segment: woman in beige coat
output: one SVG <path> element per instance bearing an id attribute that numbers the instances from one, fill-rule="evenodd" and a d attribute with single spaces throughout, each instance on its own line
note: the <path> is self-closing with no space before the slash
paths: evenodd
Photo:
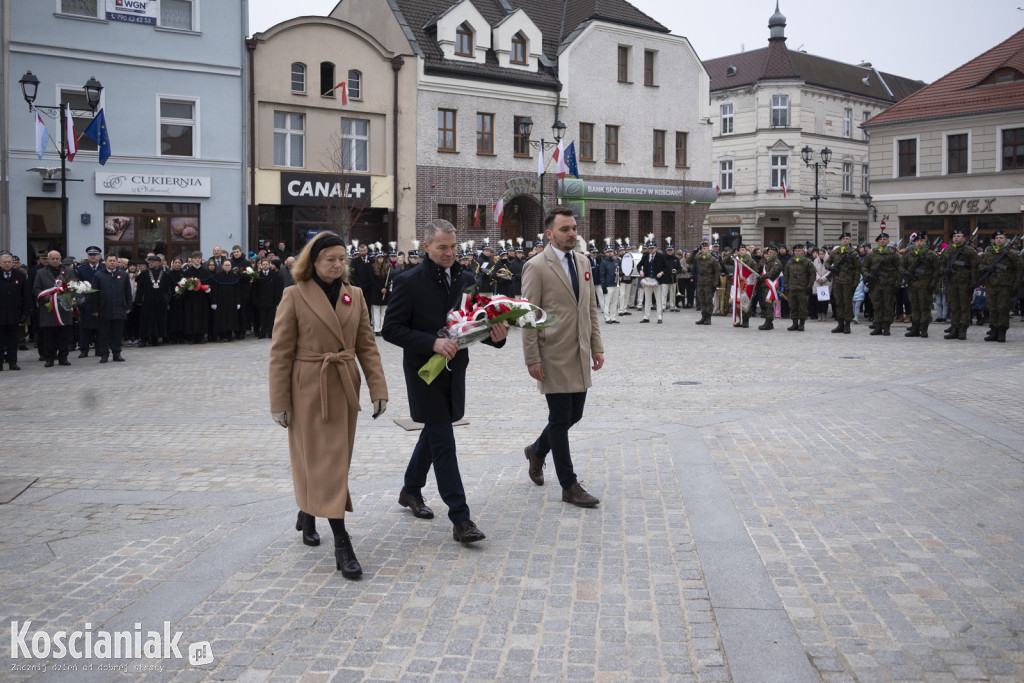
<path id="1" fill-rule="evenodd" d="M 320 544 L 315 529 L 315 517 L 327 517 L 334 534 L 336 565 L 346 578 L 357 578 L 362 572 L 344 525 L 345 511 L 353 511 L 348 480 L 359 402 L 360 377 L 357 360 L 367 380 L 376 418 L 385 411 L 388 396 L 384 373 L 361 289 L 348 284 L 347 250 L 339 236 L 325 231 L 309 242 L 298 257 L 291 271 L 297 285 L 285 289 L 275 320 L 269 365 L 270 407 L 274 421 L 288 428 L 292 476 L 296 501 L 300 509 L 297 525 L 307 546 Z"/>

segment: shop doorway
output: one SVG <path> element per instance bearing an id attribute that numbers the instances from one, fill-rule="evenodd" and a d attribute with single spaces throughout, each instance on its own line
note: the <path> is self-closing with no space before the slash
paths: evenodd
<path id="1" fill-rule="evenodd" d="M 517 238 L 523 238 L 524 244 L 527 248 L 532 247 L 538 235 L 543 233 L 543 219 L 540 204 L 536 199 L 529 195 L 519 195 L 508 203 L 503 210 L 503 217 L 500 232 L 501 239 L 517 241 Z"/>

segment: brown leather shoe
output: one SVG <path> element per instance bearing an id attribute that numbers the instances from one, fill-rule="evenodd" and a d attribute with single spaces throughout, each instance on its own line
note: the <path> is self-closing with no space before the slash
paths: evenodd
<path id="1" fill-rule="evenodd" d="M 543 469 L 544 467 L 544 459 L 537 455 L 532 445 L 528 445 L 524 449 L 525 456 L 529 463 L 529 478 L 537 485 L 541 487 L 544 483 Z"/>
<path id="2" fill-rule="evenodd" d="M 568 489 L 563 489 L 562 494 L 562 498 L 563 502 L 570 503 L 580 507 L 595 507 L 600 501 L 585 490 L 578 481 Z"/>
<path id="3" fill-rule="evenodd" d="M 466 544 L 484 540 L 486 537 L 484 533 L 478 529 L 472 520 L 465 520 L 453 526 L 453 539 L 461 543 Z"/>
<path id="4" fill-rule="evenodd" d="M 416 518 L 430 519 L 434 517 L 433 511 L 425 503 L 421 495 L 415 495 L 409 494 L 403 489 L 400 493 L 398 500 L 399 504 L 404 507 L 410 508 Z"/>

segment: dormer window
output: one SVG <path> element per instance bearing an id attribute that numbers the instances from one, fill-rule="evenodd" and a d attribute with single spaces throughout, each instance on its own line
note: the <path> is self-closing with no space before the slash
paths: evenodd
<path id="1" fill-rule="evenodd" d="M 1017 70 L 1010 67 L 1003 67 L 996 70 L 987 77 L 980 85 L 994 85 L 1014 82 L 1024 80 L 1024 74 Z"/>
<path id="2" fill-rule="evenodd" d="M 456 29 L 456 35 L 455 54 L 459 56 L 468 57 L 473 57 L 473 31 L 467 23 L 463 23 Z"/>
<path id="3" fill-rule="evenodd" d="M 526 55 L 526 40 L 522 33 L 517 33 L 512 38 L 511 43 L 510 62 L 516 64 L 525 65 L 527 64 Z"/>

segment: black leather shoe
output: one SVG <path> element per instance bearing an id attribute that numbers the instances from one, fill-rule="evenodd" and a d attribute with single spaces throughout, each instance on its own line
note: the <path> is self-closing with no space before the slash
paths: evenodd
<path id="1" fill-rule="evenodd" d="M 115 362 L 125 362 L 125 359 L 118 353 L 114 353 L 113 355 L 113 359 L 111 359 Z"/>
<path id="2" fill-rule="evenodd" d="M 15 364 L 10 364 L 9 369 L 12 371 L 18 371 L 21 369 L 19 365 Z"/>
<path id="3" fill-rule="evenodd" d="M 84 358 L 88 357 L 88 350 L 82 350 L 79 354 L 78 358 Z"/>
<path id="4" fill-rule="evenodd" d="M 645 318 L 639 321 L 641 323 L 650 323 L 650 322 L 649 318 Z"/>
<path id="5" fill-rule="evenodd" d="M 529 467 L 528 471 L 530 479 L 538 486 L 542 486 L 544 483 L 543 469 L 545 464 L 544 459 L 538 456 L 532 445 L 528 445 L 524 449 L 525 456 L 529 463 Z"/>
<path id="6" fill-rule="evenodd" d="M 453 526 L 453 539 L 461 543 L 466 544 L 480 541 L 486 538 L 485 534 L 477 528 L 475 524 L 470 520 L 465 520 Z"/>
<path id="7" fill-rule="evenodd" d="M 409 494 L 403 489 L 400 493 L 398 500 L 399 504 L 411 510 L 415 517 L 425 519 L 430 519 L 434 517 L 434 512 L 426 505 L 422 496 Z"/>
<path id="8" fill-rule="evenodd" d="M 99 362 L 102 364 L 108 363 L 109 361 L 108 356 L 104 354 L 100 358 Z"/>
<path id="9" fill-rule="evenodd" d="M 578 481 L 568 489 L 563 489 L 562 494 L 562 501 L 568 503 L 582 507 L 595 507 L 600 501 L 585 490 Z"/>
<path id="10" fill-rule="evenodd" d="M 45 361 L 44 366 L 44 367 L 49 368 L 53 367 L 55 362 L 51 359 L 49 359 Z"/>
<path id="11" fill-rule="evenodd" d="M 72 364 L 66 359 L 59 359 L 57 363 L 61 366 L 69 366 Z"/>
<path id="12" fill-rule="evenodd" d="M 302 532 L 302 540 L 305 545 L 312 546 L 318 546 L 321 541 L 315 525 L 315 517 L 299 510 L 296 525 L 296 530 Z"/>
<path id="13" fill-rule="evenodd" d="M 341 571 L 344 578 L 353 579 L 359 578 L 362 574 L 362 569 L 360 564 L 354 553 L 354 550 L 351 544 L 349 534 L 335 535 L 335 548 L 336 568 Z"/>

